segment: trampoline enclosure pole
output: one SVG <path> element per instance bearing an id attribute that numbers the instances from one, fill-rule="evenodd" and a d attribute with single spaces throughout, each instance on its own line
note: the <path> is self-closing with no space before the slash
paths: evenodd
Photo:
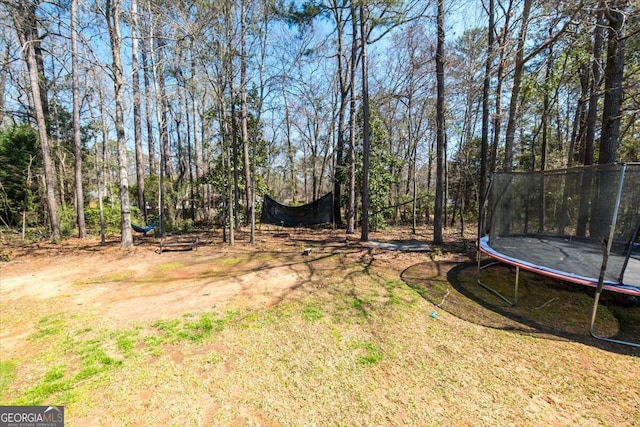
<path id="1" fill-rule="evenodd" d="M 601 337 L 595 334 L 594 329 L 595 322 L 599 300 L 601 295 L 610 252 L 614 236 L 618 213 L 621 200 L 625 174 L 626 170 L 626 164 L 622 164 L 621 168 L 617 194 L 609 230 L 609 236 L 603 243 L 603 259 L 601 269 L 599 276 L 594 299 L 594 304 L 590 327 L 590 333 L 594 338 L 611 342 L 635 345 L 637 345 L 623 341 Z"/>
<path id="2" fill-rule="evenodd" d="M 594 303 L 590 325 L 590 334 L 596 338 L 599 338 L 594 331 L 595 320 L 596 318 L 599 301 L 601 295 L 604 279 L 605 274 L 607 266 L 609 253 L 609 246 L 608 242 L 603 242 L 603 259 L 599 276 L 595 294 L 594 299 Z"/>

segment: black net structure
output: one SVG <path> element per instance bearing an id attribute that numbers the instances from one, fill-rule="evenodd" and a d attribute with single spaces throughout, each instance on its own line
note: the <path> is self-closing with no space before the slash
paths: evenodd
<path id="1" fill-rule="evenodd" d="M 322 197 L 308 204 L 297 206 L 286 206 L 276 201 L 267 195 L 264 196 L 260 221 L 264 224 L 273 224 L 285 227 L 305 227 L 318 226 L 324 224 L 331 224 L 334 222 L 333 211 L 333 193 L 328 193 Z"/>
<path id="2" fill-rule="evenodd" d="M 595 287 L 598 293 L 604 289 L 640 298 L 640 164 L 596 165 L 552 171 L 497 173 L 493 176 L 481 223 L 479 251 L 497 260 L 520 268 L 563 280 Z M 514 305 L 517 300 L 517 274 L 515 292 Z"/>
<path id="3" fill-rule="evenodd" d="M 530 173 L 496 173 L 493 178 L 488 206 L 484 244 L 503 255 L 527 262 L 533 265 L 566 273 L 571 277 L 581 277 L 597 283 L 603 259 L 603 242 L 611 240 L 611 249 L 608 259 L 605 281 L 613 284 L 626 282 L 640 287 L 640 269 L 631 268 L 640 257 L 640 250 L 635 242 L 640 221 L 640 164 L 596 166 Z"/>

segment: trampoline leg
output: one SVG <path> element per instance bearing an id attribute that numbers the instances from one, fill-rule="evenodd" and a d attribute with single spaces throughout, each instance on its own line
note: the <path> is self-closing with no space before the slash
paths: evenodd
<path id="1" fill-rule="evenodd" d="M 513 302 L 496 290 L 485 284 L 481 280 L 480 273 L 483 268 L 481 265 L 481 256 L 479 252 L 478 254 L 477 283 L 482 287 L 504 301 L 511 306 L 515 306 L 517 302 L 518 291 L 519 269 L 520 268 L 516 267 L 515 293 L 515 297 Z M 489 265 L 495 265 L 493 263 Z"/>
<path id="2" fill-rule="evenodd" d="M 611 251 L 611 243 L 613 239 L 613 231 L 615 228 L 615 220 L 617 217 L 617 211 L 619 204 L 621 189 L 619 189 L 618 198 L 613 217 L 613 222 L 610 228 L 610 234 L 609 239 L 605 239 L 603 242 L 603 260 L 594 299 L 594 305 L 590 325 L 590 333 L 595 339 L 613 343 L 627 345 L 640 348 L 640 343 L 626 341 L 603 337 L 596 334 L 594 329 L 597 311 L 604 281 L 604 278 L 608 263 L 608 259 Z M 624 174 L 624 168 L 622 170 Z"/>
<path id="3" fill-rule="evenodd" d="M 590 331 L 591 335 L 597 338 L 597 337 L 594 331 L 595 321 L 597 313 L 598 306 L 601 292 L 597 291 L 596 291 L 594 299 L 594 303 L 590 324 Z"/>
<path id="4" fill-rule="evenodd" d="M 519 278 L 519 272 L 520 270 L 518 266 L 516 266 L 515 278 L 514 295 L 514 301 L 512 305 L 516 305 L 518 300 L 518 296 Z"/>
<path id="5" fill-rule="evenodd" d="M 595 295 L 594 301 L 594 305 L 590 325 L 590 335 L 596 339 L 608 342 L 619 344 L 627 345 L 640 348 L 640 343 L 631 342 L 627 341 L 614 339 L 600 336 L 596 334 L 594 330 L 596 317 L 601 291 L 597 291 Z"/>

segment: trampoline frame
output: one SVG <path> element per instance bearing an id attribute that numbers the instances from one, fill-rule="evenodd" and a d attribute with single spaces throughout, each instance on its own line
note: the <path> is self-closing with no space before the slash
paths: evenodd
<path id="1" fill-rule="evenodd" d="M 504 301 L 511 306 L 515 306 L 518 301 L 518 293 L 520 269 L 556 279 L 596 288 L 589 328 L 590 335 L 598 340 L 636 347 L 640 347 L 640 342 L 633 342 L 600 336 L 595 331 L 595 325 L 600 298 L 603 289 L 615 292 L 640 296 L 640 286 L 630 285 L 624 289 L 618 286 L 613 282 L 605 280 L 609 261 L 623 188 L 626 169 L 626 164 L 621 164 L 620 174 L 613 213 L 609 227 L 609 236 L 600 242 L 602 247 L 602 261 L 599 274 L 597 279 L 579 276 L 571 273 L 532 264 L 524 260 L 515 258 L 501 253 L 489 245 L 489 238 L 482 235 L 485 226 L 486 212 L 495 176 L 491 180 L 486 192 L 482 207 L 478 232 L 477 251 L 477 283 L 482 287 Z M 510 299 L 482 281 L 481 276 L 481 270 L 499 263 L 503 263 L 515 267 L 514 295 Z M 623 267 L 617 280 L 621 283 L 631 255 L 633 242 L 640 232 L 640 221 L 639 221 L 626 252 Z M 486 255 L 495 261 L 482 266 L 482 254 Z"/>

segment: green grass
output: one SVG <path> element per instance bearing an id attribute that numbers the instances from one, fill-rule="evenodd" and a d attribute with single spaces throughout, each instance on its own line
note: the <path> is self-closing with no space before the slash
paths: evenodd
<path id="1" fill-rule="evenodd" d="M 28 337 L 32 340 L 37 340 L 42 339 L 48 337 L 59 335 L 65 329 L 66 325 L 66 321 L 62 313 L 55 313 L 57 314 L 47 315 L 40 319 L 35 326 L 36 331 Z"/>
<path id="2" fill-rule="evenodd" d="M 275 309 L 270 308 L 260 311 L 250 312 L 244 313 L 238 325 L 243 328 L 262 328 L 273 324 L 276 322 L 285 320 L 288 316 L 289 318 L 291 314 L 280 309 Z M 238 317 L 238 314 L 234 315 Z"/>
<path id="3" fill-rule="evenodd" d="M 224 329 L 228 321 L 232 319 L 236 316 L 237 312 L 228 312 L 222 317 L 217 317 L 212 313 L 205 313 L 201 315 L 186 315 L 181 319 L 158 320 L 150 326 L 158 332 L 146 340 L 146 344 L 152 346 L 157 346 L 163 344 L 170 344 L 182 342 L 200 342 L 209 337 L 215 332 L 219 332 Z"/>
<path id="4" fill-rule="evenodd" d="M 305 320 L 311 322 L 321 319 L 323 315 L 322 311 L 316 307 L 311 305 L 302 308 L 302 313 Z"/>
<path id="5" fill-rule="evenodd" d="M 402 304 L 403 300 L 396 291 L 407 286 L 402 282 L 398 280 L 391 280 L 384 283 L 383 285 L 386 291 L 387 305 L 398 305 Z"/>
<path id="6" fill-rule="evenodd" d="M 73 386 L 73 381 L 70 377 L 65 378 L 66 368 L 66 364 L 58 364 L 48 369 L 39 383 L 27 391 L 18 399 L 14 403 L 17 405 L 27 405 L 31 406 L 36 405 L 40 405 L 52 395 L 70 391 Z"/>
<path id="7" fill-rule="evenodd" d="M 358 356 L 358 362 L 362 365 L 370 365 L 375 364 L 382 360 L 383 354 L 378 345 L 370 341 L 365 342 L 357 342 L 353 344 L 355 348 L 363 350 L 365 354 Z"/>
<path id="8" fill-rule="evenodd" d="M 128 360 L 147 355 L 159 355 L 163 353 L 162 345 L 181 343 L 201 343 L 215 333 L 223 330 L 228 322 L 236 317 L 239 312 L 235 310 L 229 310 L 220 317 L 211 312 L 200 315 L 187 315 L 180 319 L 160 320 L 152 324 L 149 330 L 151 335 L 144 335 L 141 327 L 119 330 L 97 330 L 93 327 L 85 326 L 74 330 L 72 326 L 73 320 L 59 313 L 42 317 L 36 324 L 36 331 L 29 337 L 31 341 L 40 342 L 41 351 L 31 363 L 49 365 L 38 382 L 25 390 L 10 403 L 21 405 L 39 405 L 53 398 L 58 402 L 72 402 L 78 397 L 72 391 L 84 383 L 84 387 L 90 391 L 92 382 L 97 386 L 104 382 L 114 370 L 122 369 Z M 0 397 L 15 379 L 16 361 L 3 361 L 0 367 Z"/>
<path id="9" fill-rule="evenodd" d="M 147 356 L 158 356 L 163 354 L 164 350 L 162 346 L 168 344 L 198 344 L 211 338 L 213 334 L 223 331 L 228 323 L 239 316 L 240 310 L 229 310 L 220 315 L 209 313 L 192 315 L 188 314 L 180 318 L 156 321 L 144 330 L 140 327 L 117 330 L 104 329 L 100 330 L 85 325 L 74 330 L 73 320 L 59 313 L 42 317 L 36 324 L 36 331 L 29 337 L 31 341 L 38 342 L 41 352 L 29 363 L 48 366 L 37 383 L 22 391 L 20 396 L 8 403 L 20 405 L 39 405 L 54 398 L 56 402 L 72 402 L 79 398 L 74 390 L 80 387 L 90 392 L 92 388 L 102 385 L 115 372 L 127 366 L 127 361 Z M 15 379 L 16 361 L 3 361 L 0 365 L 0 397 Z M 211 356 L 211 361 L 220 361 L 219 356 Z"/>
<path id="10" fill-rule="evenodd" d="M 129 271 L 123 271 L 121 272 L 115 273 L 92 279 L 76 281 L 74 282 L 74 286 L 81 287 L 89 286 L 99 284 L 125 281 L 133 278 L 133 272 Z"/>
<path id="11" fill-rule="evenodd" d="M 16 362 L 13 360 L 7 360 L 3 361 L 0 361 L 0 400 L 9 385 L 15 377 L 16 373 Z"/>
<path id="12" fill-rule="evenodd" d="M 105 278 L 105 282 L 117 282 L 124 281 L 132 277 L 133 273 L 129 271 L 125 271 L 117 273 L 108 276 Z"/>
<path id="13" fill-rule="evenodd" d="M 237 265 L 247 260 L 247 256 L 238 256 L 234 257 L 224 258 L 217 261 L 220 265 L 225 266 L 232 266 Z"/>
<path id="14" fill-rule="evenodd" d="M 112 368 L 121 366 L 124 356 L 118 356 L 108 353 L 105 347 L 108 342 L 107 338 L 96 338 L 90 340 L 73 343 L 73 352 L 81 359 L 81 368 L 75 377 L 79 380 L 85 379 L 104 371 L 108 370 Z"/>
<path id="15" fill-rule="evenodd" d="M 137 338 L 133 334 L 126 331 L 117 334 L 116 341 L 117 349 L 121 351 L 128 356 L 133 355 Z"/>
<path id="16" fill-rule="evenodd" d="M 157 268 L 159 271 L 164 272 L 173 270 L 181 268 L 187 265 L 188 264 L 177 262 L 171 262 L 173 263 L 168 263 L 159 265 Z"/>
<path id="17" fill-rule="evenodd" d="M 93 383 L 98 384 L 102 383 L 101 376 L 108 375 L 114 369 L 124 367 L 124 361 L 136 355 L 135 344 L 138 339 L 138 329 L 112 331 L 108 330 L 97 330 L 90 326 L 82 326 L 76 329 L 75 322 L 88 320 L 71 317 L 59 313 L 43 316 L 35 325 L 36 331 L 28 337 L 35 350 L 39 350 L 31 359 L 25 362 L 46 369 L 39 375 L 34 376 L 40 378 L 36 384 L 23 390 L 20 396 L 8 402 L 4 402 L 5 395 L 4 391 L 11 384 L 18 380 L 15 375 L 16 361 L 2 362 L 2 379 L 0 390 L 3 404 L 8 403 L 19 405 L 39 405 L 54 398 L 57 402 L 70 402 L 76 399 L 76 390 L 81 384 L 91 389 Z"/>

